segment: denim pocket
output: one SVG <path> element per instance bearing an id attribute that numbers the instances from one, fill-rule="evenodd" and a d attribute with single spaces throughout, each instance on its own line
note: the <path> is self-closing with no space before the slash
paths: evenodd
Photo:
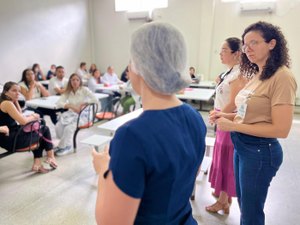
<path id="1" fill-rule="evenodd" d="M 270 157 L 270 163 L 273 168 L 279 169 L 280 165 L 282 164 L 283 158 L 283 154 L 281 146 L 278 141 L 274 143 L 270 143 L 269 145 Z"/>

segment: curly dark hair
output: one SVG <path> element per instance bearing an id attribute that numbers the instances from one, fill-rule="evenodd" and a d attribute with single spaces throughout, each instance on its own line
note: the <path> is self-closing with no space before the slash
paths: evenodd
<path id="1" fill-rule="evenodd" d="M 267 44 L 272 40 L 276 40 L 276 44 L 274 48 L 270 52 L 269 58 L 267 59 L 266 64 L 263 68 L 260 78 L 260 80 L 264 80 L 268 79 L 274 75 L 278 68 L 284 65 L 288 67 L 290 66 L 290 58 L 288 53 L 287 42 L 280 28 L 269 23 L 261 21 L 250 25 L 244 30 L 242 37 L 242 42 L 244 45 L 244 38 L 247 33 L 251 31 L 259 32 L 264 39 Z M 258 72 L 259 68 L 255 63 L 251 63 L 244 52 L 241 57 L 241 61 L 240 68 L 241 73 L 247 76 L 247 77 L 252 76 Z"/>

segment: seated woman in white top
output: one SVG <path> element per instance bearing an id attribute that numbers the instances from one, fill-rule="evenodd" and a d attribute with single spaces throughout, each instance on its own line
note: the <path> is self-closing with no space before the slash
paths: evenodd
<path id="1" fill-rule="evenodd" d="M 19 84 L 19 85 L 21 89 L 20 91 L 27 101 L 28 100 L 35 99 L 35 98 L 48 97 L 49 93 L 43 85 L 35 80 L 35 76 L 34 72 L 30 69 L 25 69 L 22 74 L 22 78 Z M 57 117 L 55 111 L 48 109 L 38 107 L 34 109 L 32 108 L 29 109 L 39 114 L 42 119 L 45 115 L 49 115 L 53 124 L 56 124 L 57 120 Z"/>
<path id="2" fill-rule="evenodd" d="M 86 87 L 82 87 L 82 80 L 79 75 L 74 73 L 70 77 L 66 90 L 60 98 L 57 103 L 58 106 L 69 110 L 62 114 L 55 128 L 57 137 L 60 138 L 60 141 L 57 148 L 55 150 L 55 154 L 59 156 L 65 155 L 72 152 L 72 138 L 75 131 L 78 117 L 79 113 L 84 106 L 89 103 L 97 103 L 98 105 L 98 100 L 94 94 Z M 87 114 L 83 113 L 81 119 L 83 125 L 87 120 Z"/>
<path id="3" fill-rule="evenodd" d="M 97 87 L 101 86 L 98 84 L 101 84 L 101 74 L 99 70 L 97 69 L 95 69 L 92 73 L 92 75 L 89 80 L 88 83 L 88 87 L 92 92 L 96 92 L 97 88 Z"/>

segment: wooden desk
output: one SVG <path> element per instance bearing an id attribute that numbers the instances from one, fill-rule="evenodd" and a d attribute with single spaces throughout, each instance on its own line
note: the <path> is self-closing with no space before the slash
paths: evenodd
<path id="1" fill-rule="evenodd" d="M 109 121 L 98 126 L 98 128 L 104 131 L 109 131 L 111 136 L 113 136 L 116 130 L 121 126 L 127 122 L 133 119 L 138 117 L 143 111 L 143 109 L 141 108 L 139 109 L 134 111 L 119 117 L 115 119 Z"/>

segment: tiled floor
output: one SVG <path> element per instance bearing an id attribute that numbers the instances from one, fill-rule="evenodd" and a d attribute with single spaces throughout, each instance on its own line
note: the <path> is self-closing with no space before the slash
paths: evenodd
<path id="1" fill-rule="evenodd" d="M 96 196 L 96 189 L 97 177 L 93 170 L 91 161 L 90 146 L 79 144 L 77 153 L 57 158 L 59 165 L 58 169 L 50 173 L 43 175 L 31 173 L 32 153 L 20 153 L 9 156 L 0 160 L 0 225 L 7 225 L 95 225 L 94 208 Z M 289 137 L 285 140 L 281 140 L 284 150 L 284 162 L 280 170 L 271 185 L 265 209 L 266 213 L 266 224 L 273 225 L 293 225 L 300 224 L 299 206 L 300 198 L 300 176 L 299 170 L 300 166 L 300 115 L 296 115 Z M 210 214 L 205 211 L 204 206 L 211 204 L 215 201 L 211 194 L 210 184 L 207 181 L 207 175 L 200 173 L 196 183 L 196 199 L 192 203 L 193 209 L 193 213 L 199 224 L 210 225 L 217 225 L 221 224 L 234 225 L 239 225 L 239 211 L 235 198 L 232 205 L 230 214 L 226 216 L 218 214 Z M 79 140 L 94 133 L 100 133 L 95 126 L 91 129 L 79 132 L 78 139 Z M 209 126 L 209 135 L 213 135 L 213 129 Z M 207 113 L 203 113 L 203 117 L 207 118 Z"/>

